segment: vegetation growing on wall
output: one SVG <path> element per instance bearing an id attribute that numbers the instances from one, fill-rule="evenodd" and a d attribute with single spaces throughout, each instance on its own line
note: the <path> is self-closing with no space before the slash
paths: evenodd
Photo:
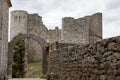
<path id="1" fill-rule="evenodd" d="M 25 59 L 24 61 L 25 57 L 24 59 L 25 55 L 25 40 L 23 39 L 24 40 L 19 40 L 14 47 L 14 51 L 12 52 L 14 52 L 13 59 L 13 68 L 12 77 L 15 78 L 23 78 L 25 73 L 24 70 L 24 65 Z"/>

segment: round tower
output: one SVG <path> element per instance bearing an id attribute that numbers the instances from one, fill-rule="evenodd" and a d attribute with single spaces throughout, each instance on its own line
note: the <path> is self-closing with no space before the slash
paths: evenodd
<path id="1" fill-rule="evenodd" d="M 28 15 L 29 14 L 25 11 L 20 10 L 16 10 L 11 12 L 11 17 L 10 30 L 10 40 L 15 37 L 15 36 L 19 34 L 23 34 L 27 33 L 27 25 L 28 19 L 27 21 L 28 17 L 27 19 Z"/>

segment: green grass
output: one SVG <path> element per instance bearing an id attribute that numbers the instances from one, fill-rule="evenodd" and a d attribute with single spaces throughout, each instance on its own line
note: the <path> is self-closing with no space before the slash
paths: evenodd
<path id="1" fill-rule="evenodd" d="M 42 75 L 42 63 L 40 62 L 32 62 L 27 64 L 28 69 L 27 76 L 29 78 L 40 78 Z"/>

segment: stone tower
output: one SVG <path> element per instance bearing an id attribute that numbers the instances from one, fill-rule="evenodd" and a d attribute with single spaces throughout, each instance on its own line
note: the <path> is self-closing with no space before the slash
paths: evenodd
<path id="1" fill-rule="evenodd" d="M 28 19 L 27 21 L 28 17 L 28 13 L 25 11 L 19 10 L 15 10 L 17 11 L 12 11 L 11 14 L 11 22 L 10 27 L 11 25 L 10 30 L 10 40 L 14 37 L 19 34 L 26 34 L 27 32 L 27 26 L 28 24 L 27 23 Z"/>
<path id="2" fill-rule="evenodd" d="M 102 13 L 98 13 L 94 14 L 92 16 L 88 16 L 87 18 L 89 22 L 89 26 L 90 28 L 89 29 L 90 33 L 89 34 L 90 38 L 89 41 L 92 42 L 102 39 Z"/>
<path id="3" fill-rule="evenodd" d="M 95 14 L 94 14 L 90 16 L 86 16 L 82 18 L 76 19 L 75 19 L 71 17 L 66 17 L 62 19 L 62 41 L 60 42 L 67 43 L 72 43 L 81 44 L 85 44 L 96 41 L 102 39 L 102 13 L 97 13 Z"/>

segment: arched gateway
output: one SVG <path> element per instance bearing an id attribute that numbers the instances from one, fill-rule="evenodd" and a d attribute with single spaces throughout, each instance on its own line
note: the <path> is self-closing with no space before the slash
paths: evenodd
<path id="1" fill-rule="evenodd" d="M 27 39 L 31 38 L 39 43 L 42 49 L 42 73 L 45 74 L 46 74 L 47 70 L 47 56 L 48 52 L 47 47 L 47 41 L 46 43 L 45 39 L 41 38 L 41 37 L 30 34 L 20 34 L 16 36 L 11 40 L 10 44 L 9 42 L 8 56 L 8 74 L 7 72 L 8 78 L 12 78 L 12 70 L 13 56 L 13 50 L 15 45 L 19 40 L 27 38 L 29 38 Z"/>

